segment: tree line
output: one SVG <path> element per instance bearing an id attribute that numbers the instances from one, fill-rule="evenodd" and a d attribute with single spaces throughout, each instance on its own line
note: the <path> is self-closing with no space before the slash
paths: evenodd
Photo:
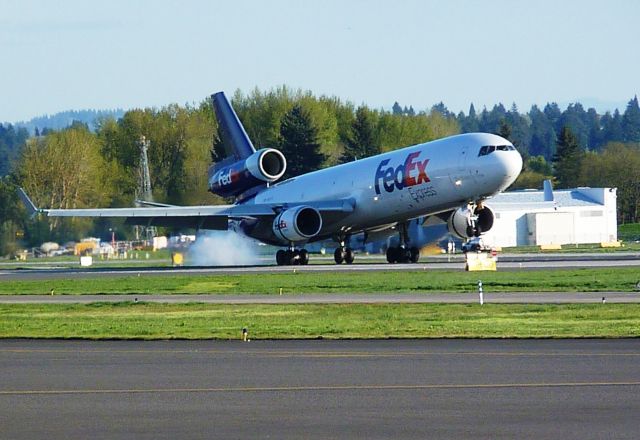
<path id="1" fill-rule="evenodd" d="M 420 112 L 395 104 L 391 111 L 346 102 L 334 96 L 316 96 L 307 91 L 293 90 L 283 86 L 267 91 L 235 92 L 232 103 L 256 147 L 278 147 L 288 159 L 287 177 L 462 132 L 485 131 L 500 134 L 512 141 L 525 157 L 525 169 L 515 188 L 540 187 L 542 179 L 552 177 L 558 187 L 585 185 L 618 187 L 620 221 L 638 222 L 640 153 L 635 126 L 639 115 L 637 97 L 631 100 L 624 114 L 598 115 L 592 108 L 585 112 L 579 104 L 570 105 L 563 113 L 555 104 L 548 104 L 541 112 L 534 106 L 528 114 L 520 115 L 514 105 L 508 112 L 501 104 L 477 114 L 471 105 L 468 115 L 450 113 L 442 103 Z M 29 137 L 26 131 L 0 125 L 0 146 L 9 145 L 5 139 L 11 138 L 11 157 L 0 180 L 0 254 L 7 254 L 21 242 L 33 245 L 49 240 L 61 241 L 72 240 L 88 235 L 104 236 L 109 229 L 116 229 L 119 237 L 131 236 L 131 229 L 114 220 L 102 219 L 26 219 L 15 194 L 16 186 L 23 186 L 37 205 L 51 208 L 116 207 L 132 206 L 138 196 L 141 136 L 150 141 L 148 153 L 154 200 L 173 204 L 209 204 L 226 202 L 207 192 L 207 167 L 222 156 L 216 138 L 217 124 L 209 99 L 200 104 L 129 110 L 118 119 L 108 116 L 97 118 L 94 131 L 85 123 L 75 122 L 65 129 L 51 130 Z M 612 120 L 620 121 L 620 129 L 611 131 Z"/>

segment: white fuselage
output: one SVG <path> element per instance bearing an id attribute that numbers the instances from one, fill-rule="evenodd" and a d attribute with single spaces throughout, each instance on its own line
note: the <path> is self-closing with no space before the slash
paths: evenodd
<path id="1" fill-rule="evenodd" d="M 253 203 L 275 203 L 292 204 L 351 198 L 354 202 L 354 209 L 351 214 L 334 223 L 324 224 L 319 237 L 370 230 L 415 218 L 453 210 L 471 201 L 481 201 L 507 188 L 518 176 L 522 167 L 522 158 L 509 141 L 495 135 L 483 133 L 473 133 L 454 136 L 405 148 L 302 175 L 274 185 L 257 194 Z M 487 154 L 479 155 L 484 146 L 493 146 L 494 150 Z"/>

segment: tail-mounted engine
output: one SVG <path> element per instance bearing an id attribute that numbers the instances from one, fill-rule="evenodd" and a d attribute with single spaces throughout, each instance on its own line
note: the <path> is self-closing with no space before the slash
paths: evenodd
<path id="1" fill-rule="evenodd" d="M 278 150 L 269 148 L 265 148 L 257 151 L 245 159 L 239 161 L 229 165 L 218 164 L 210 168 L 209 173 L 209 191 L 222 197 L 237 196 L 256 186 L 262 185 L 276 181 L 285 173 L 286 167 L 286 160 L 283 154 Z"/>
<path id="2" fill-rule="evenodd" d="M 458 209 L 451 214 L 447 222 L 448 229 L 450 233 L 462 239 L 467 239 L 475 237 L 479 237 L 482 233 L 489 231 L 492 227 L 494 222 L 495 216 L 492 210 L 486 206 L 480 205 L 468 205 Z"/>
<path id="3" fill-rule="evenodd" d="M 322 218 L 318 210 L 309 206 L 297 206 L 292 208 L 284 210 L 275 217 L 273 225 L 273 231 L 277 238 L 287 243 L 306 241 L 319 233 L 322 227 Z"/>

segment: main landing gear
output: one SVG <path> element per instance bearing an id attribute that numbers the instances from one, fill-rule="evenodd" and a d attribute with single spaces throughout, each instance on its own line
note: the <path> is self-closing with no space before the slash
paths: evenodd
<path id="1" fill-rule="evenodd" d="M 309 255 L 307 249 L 299 249 L 291 248 L 286 250 L 278 250 L 276 254 L 276 261 L 278 266 L 289 265 L 307 265 L 309 261 Z"/>
<path id="2" fill-rule="evenodd" d="M 352 249 L 343 245 L 342 245 L 335 249 L 334 255 L 334 259 L 337 264 L 341 264 L 344 262 L 347 264 L 352 264 L 354 260 L 355 255 Z"/>
<path id="3" fill-rule="evenodd" d="M 398 225 L 400 237 L 400 246 L 396 247 L 390 247 L 387 249 L 386 256 L 388 263 L 417 263 L 420 255 L 418 247 L 409 247 L 408 224 L 406 223 L 402 223 Z"/>
<path id="4" fill-rule="evenodd" d="M 343 236 L 339 236 L 334 239 L 340 244 L 334 251 L 334 259 L 337 264 L 342 264 L 343 262 L 347 264 L 353 264 L 355 257 L 355 253 L 351 248 L 346 245 L 350 240 L 350 235 L 345 235 Z"/>

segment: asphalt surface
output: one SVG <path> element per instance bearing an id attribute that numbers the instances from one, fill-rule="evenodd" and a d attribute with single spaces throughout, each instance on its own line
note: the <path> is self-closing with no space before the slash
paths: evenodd
<path id="1" fill-rule="evenodd" d="M 464 261 L 461 256 L 453 256 L 450 262 L 447 256 L 429 257 L 426 261 L 414 264 L 363 263 L 350 265 L 320 264 L 313 264 L 306 266 L 279 266 L 269 265 L 230 267 L 168 267 L 140 266 L 116 268 L 109 267 L 79 268 L 37 266 L 26 269 L 0 269 L 0 282 L 4 280 L 34 280 L 118 277 L 142 274 L 146 276 L 162 276 L 179 274 L 194 276 L 203 275 L 280 273 L 296 271 L 303 272 L 328 272 L 397 271 L 434 270 L 464 270 Z M 500 256 L 498 260 L 498 270 L 545 270 L 592 267 L 640 267 L 640 253 L 597 254 L 515 254 Z"/>
<path id="2" fill-rule="evenodd" d="M 400 294 L 396 293 L 378 294 L 336 294 L 328 293 L 326 294 L 296 294 L 276 295 L 254 294 L 235 295 L 181 294 L 161 295 L 157 294 L 141 295 L 0 295 L 0 304 L 26 304 L 30 303 L 47 304 L 83 304 L 99 302 L 115 303 L 124 302 L 185 303 L 238 304 L 340 304 L 411 303 L 479 303 L 479 293 L 414 293 Z M 605 303 L 640 303 L 640 291 L 633 293 L 611 292 L 525 292 L 493 293 L 484 291 L 482 296 L 485 303 L 541 304 L 546 303 L 556 304 L 571 303 L 602 303 L 604 298 Z"/>
<path id="3" fill-rule="evenodd" d="M 134 438 L 139 439 L 245 439 L 249 438 L 302 439 L 364 438 L 371 439 L 637 439 L 640 428 L 640 340 L 423 340 L 218 342 L 214 341 L 54 341 L 0 340 L 0 439 Z"/>

